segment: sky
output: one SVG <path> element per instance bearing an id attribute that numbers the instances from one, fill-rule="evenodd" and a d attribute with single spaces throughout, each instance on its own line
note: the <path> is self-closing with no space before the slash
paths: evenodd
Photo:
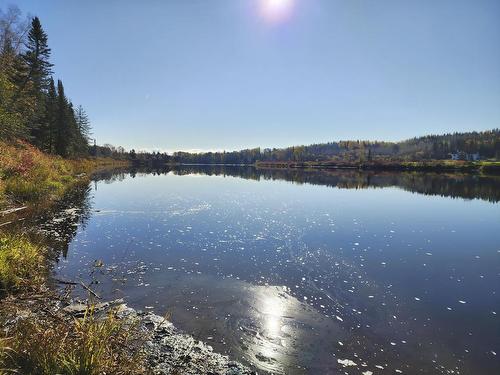
<path id="1" fill-rule="evenodd" d="M 38 16 L 48 35 L 56 77 L 63 80 L 66 92 L 76 106 L 81 104 L 89 115 L 97 142 L 144 150 L 233 150 L 251 147 L 278 147 L 346 139 L 399 140 L 430 133 L 492 129 L 500 126 L 500 0 L 155 0 L 143 1 L 103 0 L 0 0 L 0 9 L 16 4 L 24 13 Z"/>

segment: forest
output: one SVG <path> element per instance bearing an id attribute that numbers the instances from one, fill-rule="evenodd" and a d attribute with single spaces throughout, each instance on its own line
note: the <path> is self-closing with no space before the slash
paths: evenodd
<path id="1" fill-rule="evenodd" d="M 90 122 L 86 113 L 82 106 L 75 106 L 65 92 L 62 80 L 55 81 L 53 74 L 53 65 L 50 60 L 51 50 L 48 44 L 48 37 L 38 17 L 24 18 L 17 7 L 11 6 L 4 12 L 0 9 L 0 140 L 7 141 L 20 140 L 30 143 L 46 153 L 75 158 L 89 155 Z"/>
<path id="2" fill-rule="evenodd" d="M 259 148 L 247 149 L 241 151 L 196 153 L 176 152 L 171 155 L 156 153 L 136 153 L 133 149 L 130 156 L 133 160 L 152 161 L 192 164 L 253 164 L 261 162 L 293 162 L 297 163 L 314 162 L 346 162 L 355 163 L 373 161 L 386 161 L 397 162 L 451 159 L 451 153 L 456 153 L 461 158 L 467 158 L 468 155 L 477 154 L 480 160 L 500 160 L 500 129 L 494 129 L 487 131 L 458 133 L 418 137 L 399 142 L 373 141 L 345 141 L 322 143 L 303 146 L 295 146 L 284 148 L 263 149 Z"/>

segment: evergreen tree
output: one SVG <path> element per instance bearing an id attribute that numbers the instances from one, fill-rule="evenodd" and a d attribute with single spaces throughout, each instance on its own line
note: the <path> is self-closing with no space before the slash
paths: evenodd
<path id="1" fill-rule="evenodd" d="M 50 153 L 54 153 L 55 151 L 56 140 L 57 130 L 57 113 L 58 101 L 57 94 L 53 78 L 51 76 L 49 83 L 48 91 L 46 97 L 46 111 L 45 109 L 46 117 L 45 121 L 48 125 L 48 134 L 47 143 L 44 145 L 46 150 Z"/>
<path id="2" fill-rule="evenodd" d="M 77 122 L 78 129 L 80 133 L 87 141 L 90 139 L 91 133 L 91 128 L 89 119 L 85 111 L 81 105 L 79 105 L 75 112 L 76 124 Z"/>
<path id="3" fill-rule="evenodd" d="M 52 65 L 49 60 L 51 51 L 48 45 L 48 38 L 37 16 L 24 23 L 20 18 L 21 13 L 17 7 L 11 7 L 6 14 L 0 8 L 0 138 L 7 140 L 19 138 L 27 140 L 42 150 L 64 156 L 82 156 L 89 153 L 88 138 L 90 134 L 90 124 L 84 110 L 80 106 L 75 112 L 70 100 L 66 97 L 62 82 L 58 81 L 57 90 L 51 75 L 52 71 Z"/>
<path id="4" fill-rule="evenodd" d="M 73 105 L 70 100 L 68 100 L 67 113 L 67 126 L 69 129 L 69 136 L 68 145 L 69 147 L 68 152 L 68 156 L 82 156 L 87 153 L 88 149 L 88 142 L 86 138 L 80 131 L 76 116 L 76 112 L 73 107 Z"/>
<path id="5" fill-rule="evenodd" d="M 43 29 L 39 20 L 38 17 L 34 17 L 32 21 L 31 28 L 29 32 L 26 44 L 26 52 L 21 56 L 28 69 L 27 70 L 26 81 L 32 81 L 35 90 L 42 92 L 48 88 L 52 72 L 52 64 L 49 62 L 51 50 L 48 46 L 48 40 L 47 35 Z"/>
<path id="6" fill-rule="evenodd" d="M 29 99 L 27 103 L 31 106 L 31 110 L 27 118 L 30 136 L 34 144 L 43 149 L 45 144 L 47 144 L 50 133 L 49 125 L 45 111 L 46 103 L 46 95 L 50 82 L 50 76 L 52 72 L 52 65 L 50 62 L 50 49 L 47 43 L 47 35 L 43 29 L 37 16 L 32 19 L 31 27 L 25 44 L 26 50 L 21 56 L 20 63 L 17 67 L 16 72 L 17 76 L 14 81 L 17 85 L 18 94 L 16 97 L 17 100 L 21 95 Z"/>
<path id="7" fill-rule="evenodd" d="M 57 88 L 57 96 L 55 118 L 55 128 L 56 132 L 55 137 L 55 152 L 60 155 L 64 157 L 68 156 L 69 129 L 67 125 L 67 121 L 68 103 L 64 91 L 64 87 L 62 81 L 58 79 Z"/>

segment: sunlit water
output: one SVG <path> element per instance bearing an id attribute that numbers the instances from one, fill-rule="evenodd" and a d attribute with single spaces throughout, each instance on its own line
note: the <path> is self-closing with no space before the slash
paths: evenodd
<path id="1" fill-rule="evenodd" d="M 56 266 L 57 277 L 69 280 L 99 281 L 93 288 L 105 298 L 124 298 L 131 306 L 160 314 L 170 313 L 171 319 L 179 328 L 210 344 L 216 349 L 259 370 L 282 374 L 360 374 L 425 373 L 500 374 L 500 296 L 500 212 L 498 179 L 453 178 L 387 174 L 377 175 L 310 172 L 267 172 L 266 178 L 256 171 L 232 169 L 232 176 L 204 174 L 198 167 L 175 173 L 159 174 L 122 174 L 118 180 L 93 182 L 84 225 L 80 224 L 66 254 Z"/>

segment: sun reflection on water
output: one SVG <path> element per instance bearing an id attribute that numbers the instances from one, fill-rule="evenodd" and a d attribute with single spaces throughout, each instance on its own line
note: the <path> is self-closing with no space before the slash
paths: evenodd
<path id="1" fill-rule="evenodd" d="M 271 338 L 278 337 L 281 331 L 282 321 L 282 317 L 285 311 L 285 306 L 282 300 L 282 298 L 276 295 L 269 295 L 264 300 L 264 304 L 262 312 L 265 316 L 264 327 L 267 335 Z"/>

